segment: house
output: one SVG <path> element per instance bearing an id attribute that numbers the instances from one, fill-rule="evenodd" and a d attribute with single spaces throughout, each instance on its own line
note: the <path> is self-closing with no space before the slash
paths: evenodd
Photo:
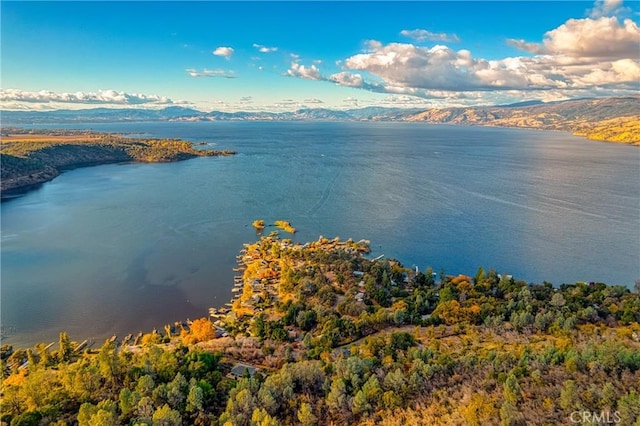
<path id="1" fill-rule="evenodd" d="M 331 355 L 334 360 L 341 358 L 347 358 L 350 356 L 351 352 L 349 347 L 341 347 L 334 349 L 331 353 Z"/>
<path id="2" fill-rule="evenodd" d="M 248 372 L 249 377 L 254 377 L 257 370 L 255 367 L 249 365 L 241 364 L 236 364 L 231 370 L 229 375 L 233 378 L 237 379 L 244 378 Z"/>

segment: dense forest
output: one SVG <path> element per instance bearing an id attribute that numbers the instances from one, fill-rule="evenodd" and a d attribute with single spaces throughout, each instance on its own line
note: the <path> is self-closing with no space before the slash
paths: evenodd
<path id="1" fill-rule="evenodd" d="M 366 258 L 368 242 L 321 238 L 303 245 L 272 233 L 243 248 L 238 258 L 237 295 L 228 308 L 212 309 L 210 317 L 148 333 L 133 341 L 111 339 L 95 350 L 73 342 L 62 332 L 56 346 L 39 345 L 26 349 L 2 346 L 2 422 L 9 425 L 66 424 L 93 425 L 388 425 L 425 424 L 446 425 L 605 424 L 640 425 L 640 295 L 622 286 L 609 286 L 602 283 L 532 284 L 480 267 L 474 277 L 408 269 L 396 260 Z"/>

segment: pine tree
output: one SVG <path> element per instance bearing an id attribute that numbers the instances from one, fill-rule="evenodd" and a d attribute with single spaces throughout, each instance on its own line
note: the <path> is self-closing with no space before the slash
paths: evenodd
<path id="1" fill-rule="evenodd" d="M 73 351 L 71 341 L 66 332 L 61 332 L 59 335 L 59 349 L 57 355 L 59 362 L 68 362 L 71 358 Z"/>
<path id="2" fill-rule="evenodd" d="M 312 407 L 307 403 L 302 403 L 297 413 L 297 419 L 301 422 L 303 426 L 311 426 L 316 425 L 318 420 L 316 416 L 314 415 Z"/>

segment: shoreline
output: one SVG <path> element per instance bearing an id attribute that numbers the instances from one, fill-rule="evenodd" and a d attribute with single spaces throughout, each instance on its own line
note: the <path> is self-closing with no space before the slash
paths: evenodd
<path id="1" fill-rule="evenodd" d="M 41 125 L 55 125 L 96 124 L 163 123 L 177 122 L 182 123 L 237 123 L 241 122 L 254 123 L 298 123 L 302 122 L 349 123 L 409 123 L 433 125 L 479 127 L 531 130 L 550 132 L 557 132 L 583 138 L 591 141 L 612 143 L 635 146 L 640 146 L 640 138 L 634 135 L 640 132 L 640 116 L 627 114 L 616 117 L 601 119 L 594 122 L 571 120 L 558 123 L 522 123 L 509 121 L 513 118 L 500 118 L 482 122 L 462 118 L 458 120 L 454 119 L 450 121 L 442 120 L 431 120 L 413 116 L 397 119 L 378 119 L 374 118 L 350 119 L 283 119 L 279 120 L 267 119 L 235 120 L 231 119 L 221 120 L 168 120 L 114 121 L 41 123 Z M 138 132 L 125 133 L 121 132 L 109 133 L 126 139 L 145 138 L 144 133 Z M 2 130 L 4 134 L 6 129 L 30 125 L 18 122 Z M 57 129 L 50 131 L 61 132 L 72 132 L 76 130 Z M 29 130 L 36 131 L 49 131 L 49 130 L 37 127 Z M 79 132 L 101 134 L 101 132 L 77 130 Z M 514 118 L 522 119 L 522 115 Z M 536 118 L 535 114 L 532 119 Z"/>
<path id="2" fill-rule="evenodd" d="M 110 133 L 91 132 L 72 130 L 30 130 L 9 127 L 3 129 L 2 146 L 0 152 L 0 159 L 2 163 L 2 174 L 0 184 L 0 200 L 5 201 L 23 195 L 54 179 L 65 171 L 81 168 L 107 164 L 130 163 L 156 163 L 181 161 L 197 157 L 235 155 L 236 151 L 194 149 L 197 144 L 179 139 L 132 138 Z"/>
<path id="3" fill-rule="evenodd" d="M 341 252 L 352 258 L 369 265 L 389 263 L 396 272 L 404 270 L 404 280 L 391 281 L 392 285 L 412 286 L 419 274 L 432 282 L 431 287 L 440 288 L 445 281 L 455 280 L 461 277 L 471 280 L 472 276 L 459 273 L 448 274 L 439 276 L 431 268 L 432 278 L 427 274 L 430 268 L 420 271 L 405 267 L 402 262 L 394 258 L 381 255 L 371 259 L 365 255 L 371 254 L 370 241 L 363 239 L 355 242 L 353 239 L 341 240 L 338 236 L 330 239 L 320 235 L 317 240 L 312 240 L 305 243 L 295 242 L 284 236 L 273 232 L 268 235 L 261 235 L 258 240 L 251 243 L 244 243 L 236 256 L 236 263 L 230 297 L 196 315 L 196 319 L 184 318 L 156 324 L 152 329 L 128 329 L 120 334 L 114 331 L 92 336 L 82 335 L 72 343 L 84 345 L 83 349 L 94 349 L 106 341 L 110 341 L 118 346 L 129 350 L 142 348 L 151 340 L 157 344 L 172 344 L 182 337 L 182 332 L 189 333 L 193 322 L 202 319 L 207 319 L 217 332 L 215 339 L 227 336 L 227 325 L 229 318 L 236 320 L 256 317 L 273 311 L 277 303 L 289 303 L 295 298 L 292 292 L 283 292 L 281 288 L 284 270 L 280 256 L 282 252 L 300 253 L 300 259 L 304 258 L 303 253 L 334 253 Z M 19 336 L 20 332 L 14 327 L 3 325 L 0 344 L 12 346 L 16 350 L 24 350 L 35 347 L 40 343 L 53 344 L 57 341 L 57 334 L 32 344 L 12 341 L 12 336 Z M 362 304 L 368 292 L 364 283 L 365 272 L 354 270 L 348 276 L 354 281 L 360 281 L 352 292 L 356 294 L 353 303 Z M 617 286 L 598 282 L 577 281 L 573 283 L 553 286 L 558 291 L 565 287 L 580 285 L 591 287 L 602 285 L 613 287 Z M 520 282 L 530 286 L 543 286 L 551 283 L 524 282 L 509 274 L 503 278 L 510 282 Z M 332 281 L 337 279 L 336 273 L 330 273 L 325 276 Z M 278 246 L 277 255 L 271 255 L 273 246 Z M 497 274 L 496 279 L 503 280 L 502 274 Z M 67 333 L 69 330 L 59 330 L 58 333 Z M 491 267 L 487 270 L 496 272 Z"/>

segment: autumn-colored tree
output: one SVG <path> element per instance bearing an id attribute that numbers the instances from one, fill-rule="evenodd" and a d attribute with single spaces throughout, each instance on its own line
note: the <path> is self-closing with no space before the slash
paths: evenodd
<path id="1" fill-rule="evenodd" d="M 184 344 L 193 344 L 199 342 L 210 340 L 215 338 L 215 329 L 212 323 L 204 317 L 193 321 L 190 326 L 188 331 L 183 330 L 181 333 L 181 339 Z"/>
<path id="2" fill-rule="evenodd" d="M 445 302 L 442 302 L 437 306 L 432 315 L 442 318 L 446 324 L 452 324 L 456 323 L 461 320 L 461 308 L 460 303 L 456 300 L 449 300 Z"/>

